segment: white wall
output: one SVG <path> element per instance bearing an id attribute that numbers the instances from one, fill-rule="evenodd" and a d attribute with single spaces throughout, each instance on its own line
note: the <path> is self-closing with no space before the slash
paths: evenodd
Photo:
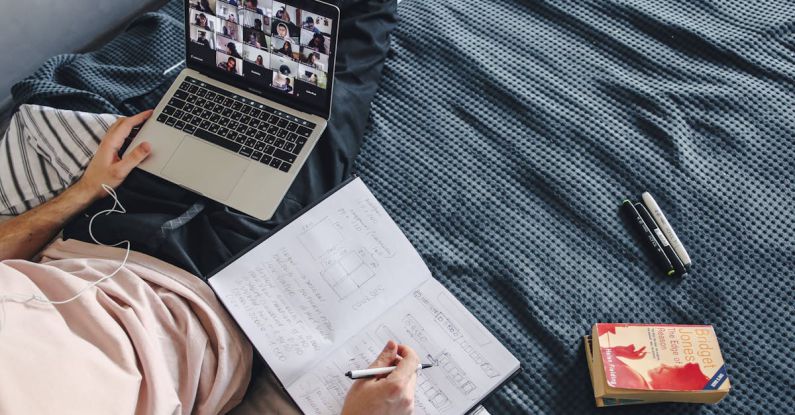
<path id="1" fill-rule="evenodd" d="M 165 3 L 165 0 L 114 0 L 110 1 L 82 0 L 55 1 L 51 0 L 2 0 L 3 6 L 0 15 L 0 65 L 3 69 L 3 75 L 0 79 L 0 108 L 4 107 L 10 102 L 10 86 L 29 75 L 47 59 L 53 55 L 83 50 L 102 37 L 114 33 L 122 28 L 135 16 Z"/>

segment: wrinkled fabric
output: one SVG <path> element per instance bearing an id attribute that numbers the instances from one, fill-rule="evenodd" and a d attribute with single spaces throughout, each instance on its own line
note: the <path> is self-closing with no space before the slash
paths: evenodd
<path id="1" fill-rule="evenodd" d="M 20 214 L 45 202 L 61 192 L 81 177 L 91 158 L 95 153 L 101 138 L 119 116 L 111 114 L 97 114 L 57 109 L 35 105 L 22 105 L 12 118 L 8 129 L 0 140 L 0 160 L 7 161 L 0 164 L 0 215 L 15 215 Z"/>
<path id="2" fill-rule="evenodd" d="M 22 304 L 11 301 L 4 302 L 0 333 L 0 414 L 216 414 L 228 412 L 241 401 L 251 375 L 252 351 L 250 344 L 205 283 L 184 271 L 151 257 L 132 252 L 126 265 L 113 277 L 89 289 L 73 302 L 58 306 L 39 303 Z M 118 268 L 125 254 L 123 249 L 98 246 L 76 241 L 58 241 L 43 252 L 42 264 L 20 260 L 8 260 L 0 263 L 0 293 L 21 297 L 33 295 L 53 301 L 64 300 Z"/>
<path id="3" fill-rule="evenodd" d="M 341 10 L 332 111 L 328 126 L 274 216 L 268 221 L 260 221 L 141 171 L 135 170 L 117 192 L 128 213 L 122 217 L 100 217 L 95 222 L 96 236 L 102 240 L 130 239 L 135 250 L 152 255 L 201 276 L 208 273 L 314 201 L 350 175 L 367 124 L 370 104 L 379 84 L 383 62 L 389 49 L 389 35 L 396 24 L 396 2 L 384 0 L 342 0 L 337 3 Z M 180 69 L 164 74 L 165 70 L 184 58 L 182 0 L 172 0 L 160 11 L 143 15 L 131 23 L 125 32 L 95 52 L 54 57 L 29 78 L 13 86 L 15 104 L 37 104 L 63 109 L 128 115 L 154 107 L 170 85 Z M 81 215 L 69 224 L 64 231 L 65 237 L 91 241 L 87 231 L 88 216 Z M 87 213 L 92 213 L 108 207 L 107 200 L 94 204 Z"/>
<path id="4" fill-rule="evenodd" d="M 524 370 L 484 403 L 490 413 L 575 414 L 792 414 L 795 408 L 792 380 L 795 375 L 795 308 L 795 110 L 795 4 L 791 1 L 435 1 L 403 0 L 399 7 L 400 23 L 393 35 L 394 57 L 387 61 L 380 91 L 373 102 L 372 123 L 357 161 L 357 171 L 422 255 L 434 275 L 464 303 L 519 359 Z M 595 322 L 714 324 L 733 389 L 718 405 L 650 405 L 596 410 L 581 339 Z M 674 279 L 662 275 L 618 211 L 623 198 L 639 199 L 642 191 L 652 192 L 694 261 L 688 278 Z"/>

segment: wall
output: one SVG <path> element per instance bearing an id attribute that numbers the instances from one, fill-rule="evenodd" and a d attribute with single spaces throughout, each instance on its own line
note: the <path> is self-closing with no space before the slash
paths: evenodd
<path id="1" fill-rule="evenodd" d="M 0 79 L 0 108 L 6 108 L 10 99 L 10 88 L 15 83 L 29 75 L 51 56 L 58 54 L 85 50 L 101 45 L 101 41 L 123 29 L 130 19 L 163 3 L 163 0 L 118 0 L 106 1 L 68 0 L 64 1 L 46 0 L 4 0 L 0 13 L 0 66 L 3 70 Z"/>

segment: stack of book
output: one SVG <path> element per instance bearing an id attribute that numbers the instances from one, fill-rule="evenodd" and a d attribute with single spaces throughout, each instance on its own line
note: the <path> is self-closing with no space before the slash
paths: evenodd
<path id="1" fill-rule="evenodd" d="M 607 406 L 664 402 L 717 403 L 729 392 L 730 384 L 713 326 L 650 324 L 614 324 L 600 323 L 594 325 L 591 336 L 585 336 L 586 356 L 593 386 L 596 405 L 600 407 Z"/>

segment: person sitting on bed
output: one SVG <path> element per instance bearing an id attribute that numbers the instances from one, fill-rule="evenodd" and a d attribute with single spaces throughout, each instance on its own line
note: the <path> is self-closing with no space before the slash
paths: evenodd
<path id="1" fill-rule="evenodd" d="M 0 413 L 59 413 L 66 408 L 78 413 L 226 413 L 241 401 L 250 380 L 253 349 L 204 282 L 185 271 L 144 254 L 71 240 L 55 242 L 41 253 L 42 263 L 29 262 L 59 233 L 65 223 L 122 184 L 130 172 L 150 155 L 151 147 L 145 140 L 119 157 L 118 153 L 133 128 L 148 119 L 152 110 L 130 117 L 120 117 L 108 130 L 82 176 L 58 196 L 22 214 L 0 224 L 0 362 L 0 391 L 13 391 L 11 395 L 0 392 Z M 346 415 L 373 414 L 411 414 L 413 409 L 418 356 L 410 347 L 389 341 L 370 367 L 395 366 L 399 368 L 385 377 L 356 380 L 348 392 L 342 413 Z"/>

